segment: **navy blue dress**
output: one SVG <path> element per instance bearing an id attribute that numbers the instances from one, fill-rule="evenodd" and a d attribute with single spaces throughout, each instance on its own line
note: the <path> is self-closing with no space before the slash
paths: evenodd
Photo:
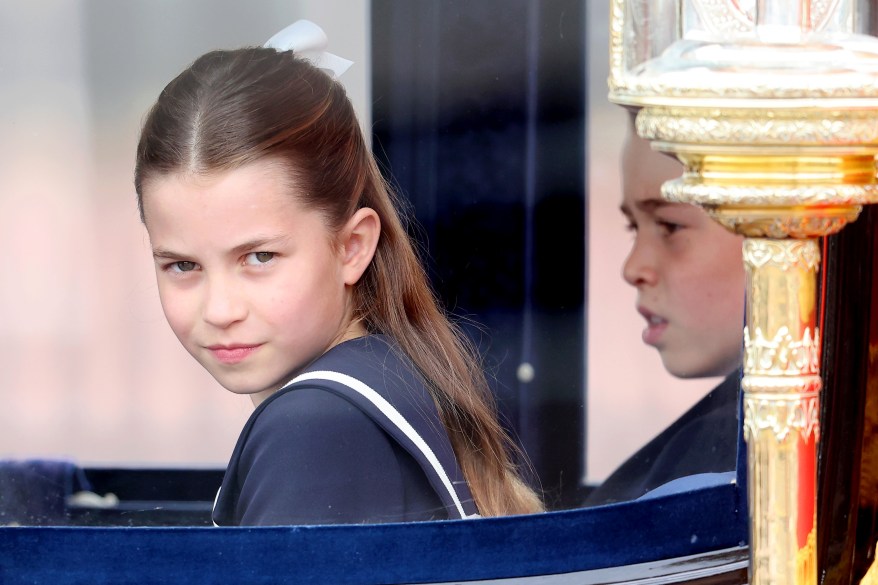
<path id="1" fill-rule="evenodd" d="M 240 434 L 214 507 L 213 520 L 219 526 L 397 522 L 470 517 L 478 514 L 433 400 L 413 365 L 386 336 L 372 335 L 341 343 L 310 364 L 302 373 L 256 408 Z"/>

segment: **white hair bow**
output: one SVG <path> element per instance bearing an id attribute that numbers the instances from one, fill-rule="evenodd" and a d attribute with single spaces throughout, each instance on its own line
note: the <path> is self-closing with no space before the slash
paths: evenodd
<path id="1" fill-rule="evenodd" d="M 354 62 L 327 52 L 328 38 L 323 29 L 313 22 L 306 20 L 298 20 L 274 35 L 265 43 L 264 47 L 273 48 L 279 51 L 293 50 L 296 54 L 310 60 L 315 66 L 328 72 L 334 77 L 340 77 Z"/>

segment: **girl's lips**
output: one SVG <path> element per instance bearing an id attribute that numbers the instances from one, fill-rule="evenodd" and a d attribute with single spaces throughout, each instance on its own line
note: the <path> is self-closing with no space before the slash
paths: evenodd
<path id="1" fill-rule="evenodd" d="M 261 346 L 259 345 L 250 345 L 246 346 L 212 346 L 208 348 L 217 360 L 225 364 L 235 364 L 244 360 Z"/>

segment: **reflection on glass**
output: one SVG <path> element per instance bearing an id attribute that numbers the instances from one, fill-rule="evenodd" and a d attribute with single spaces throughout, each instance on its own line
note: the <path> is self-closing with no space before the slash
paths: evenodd
<path id="1" fill-rule="evenodd" d="M 4 109 L 0 109 L 0 240 L 11 253 L 0 294 L 0 319 L 3 323 L 0 381 L 4 393 L 0 455 L 16 461 L 9 469 L 64 488 L 57 494 L 80 494 L 67 503 L 80 523 L 175 523 L 161 512 L 177 501 L 179 518 L 198 525 L 205 518 L 238 433 L 253 406 L 226 393 L 180 348 L 161 316 L 148 244 L 135 209 L 131 159 L 142 115 L 167 79 L 204 51 L 219 46 L 238 46 L 266 38 L 280 26 L 303 17 L 320 22 L 333 40 L 332 50 L 356 60 L 344 79 L 366 128 L 372 127 L 367 89 L 370 70 L 366 4 L 344 2 L 344 11 L 326 2 L 303 2 L 278 8 L 277 3 L 197 0 L 173 7 L 173 19 L 146 0 L 124 3 L 29 3 L 23 1 L 0 3 Z M 643 320 L 634 310 L 634 290 L 618 276 L 631 240 L 619 215 L 617 159 L 624 133 L 625 112 L 606 102 L 606 3 L 587 3 L 589 142 L 587 170 L 588 298 L 592 307 L 584 324 L 557 317 L 562 326 L 578 332 L 545 339 L 545 352 L 570 347 L 573 335 L 602 340 L 588 345 L 588 355 L 569 359 L 571 370 L 557 373 L 588 393 L 577 408 L 548 404 L 538 413 L 524 400 L 520 416 L 533 424 L 534 450 L 555 451 L 552 432 L 587 406 L 589 421 L 576 446 L 586 477 L 563 477 L 570 485 L 598 484 L 625 459 L 674 420 L 717 382 L 712 379 L 677 381 L 665 372 L 656 352 L 638 339 Z M 545 380 L 546 370 L 538 363 L 511 361 L 512 383 Z M 553 214 L 580 225 L 586 204 L 556 200 Z M 510 75 L 501 79 L 473 74 L 500 101 L 499 82 L 516 88 L 527 79 Z M 485 160 L 490 148 L 466 164 L 491 168 L 494 175 L 512 175 L 507 160 Z M 510 246 L 506 223 L 486 235 L 500 247 Z M 53 470 L 20 468 L 21 460 L 59 461 Z M 18 523 L 61 522 L 54 513 L 9 520 Z M 473 47 L 459 46 L 461 65 L 475 63 Z M 569 64 L 554 64 L 554 87 L 568 74 Z M 465 238 L 465 229 L 445 225 L 444 237 Z M 476 219 L 490 207 L 474 203 L 467 215 Z M 117 482 L 110 471 L 127 469 L 127 481 Z M 488 113 L 481 116 L 486 132 L 495 129 Z M 464 190 L 470 186 L 456 174 L 448 177 Z M 555 286 L 558 300 L 575 287 Z M 544 161 L 565 155 L 547 148 Z M 418 172 L 424 184 L 436 179 L 428 172 Z M 111 493 L 120 500 L 115 519 Z M 564 25 L 579 28 L 581 20 L 569 19 Z M 470 292 L 478 301 L 488 289 Z M 493 285 L 508 288 L 509 281 L 498 279 Z M 558 234 L 565 231 L 551 224 L 546 230 Z M 9 480 L 1 493 L 15 493 Z M 534 372 L 519 381 L 516 371 Z M 430 255 L 440 252 L 430 240 Z"/>

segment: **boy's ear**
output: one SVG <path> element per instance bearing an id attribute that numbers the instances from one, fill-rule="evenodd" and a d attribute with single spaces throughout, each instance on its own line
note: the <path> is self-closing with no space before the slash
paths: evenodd
<path id="1" fill-rule="evenodd" d="M 381 232 L 380 218 L 372 208 L 361 208 L 355 212 L 343 228 L 342 255 L 342 274 L 345 284 L 353 285 L 360 279 L 373 258 Z"/>

